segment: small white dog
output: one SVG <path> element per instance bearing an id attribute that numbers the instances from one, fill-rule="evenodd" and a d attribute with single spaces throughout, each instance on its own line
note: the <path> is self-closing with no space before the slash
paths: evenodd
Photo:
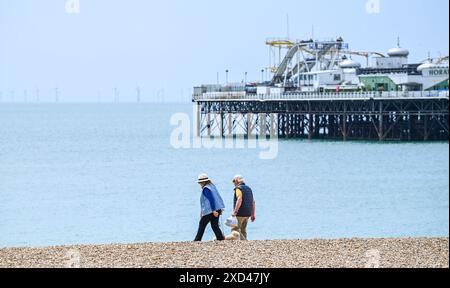
<path id="1" fill-rule="evenodd" d="M 232 231 L 231 234 L 225 237 L 225 240 L 235 241 L 239 241 L 240 239 L 240 233 L 237 231 Z"/>
<path id="2" fill-rule="evenodd" d="M 240 239 L 240 233 L 236 231 L 232 231 L 230 235 L 225 236 L 225 240 L 228 241 L 239 241 Z M 217 238 L 214 238 L 213 241 L 217 241 Z"/>

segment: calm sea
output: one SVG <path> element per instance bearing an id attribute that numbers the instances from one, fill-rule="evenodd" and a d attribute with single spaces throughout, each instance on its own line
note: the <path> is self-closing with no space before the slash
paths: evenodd
<path id="1" fill-rule="evenodd" d="M 217 185 L 227 205 L 226 215 L 231 214 L 232 198 L 232 176 L 238 173 L 243 174 L 254 191 L 257 203 L 257 221 L 249 227 L 249 238 L 254 239 L 305 239 L 316 238 L 449 236 L 449 143 L 401 143 L 337 142 L 280 140 L 278 157 L 273 160 L 261 160 L 257 149 L 176 149 L 171 146 L 170 135 L 175 127 L 169 124 L 173 113 L 181 112 L 192 114 L 192 105 L 147 104 L 143 105 L 121 104 L 82 104 L 38 105 L 0 104 L 0 247 L 81 244 L 189 241 L 194 238 L 199 218 L 199 188 L 195 181 L 199 173 L 207 172 Z M 213 235 L 209 230 L 204 239 L 211 240 Z"/>

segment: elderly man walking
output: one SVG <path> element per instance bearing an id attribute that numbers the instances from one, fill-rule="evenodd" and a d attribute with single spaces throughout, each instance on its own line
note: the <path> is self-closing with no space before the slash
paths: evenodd
<path id="1" fill-rule="evenodd" d="M 243 176 L 239 175 L 236 175 L 233 180 L 233 184 L 235 185 L 234 192 L 234 209 L 233 216 L 236 216 L 238 221 L 238 226 L 233 228 L 232 230 L 240 233 L 240 240 L 247 240 L 247 226 L 250 218 L 253 223 L 256 218 L 255 214 L 256 206 L 252 190 L 249 186 L 246 185 Z"/>

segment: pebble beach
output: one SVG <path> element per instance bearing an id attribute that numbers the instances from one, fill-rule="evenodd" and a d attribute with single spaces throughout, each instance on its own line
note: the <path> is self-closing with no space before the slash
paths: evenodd
<path id="1" fill-rule="evenodd" d="M 0 249 L 0 268 L 449 268 L 449 238 L 406 238 L 404 239 L 356 239 L 322 240 L 256 241 L 235 241 L 192 243 L 159 243 L 137 244 L 69 246 L 38 248 L 10 248 Z"/>

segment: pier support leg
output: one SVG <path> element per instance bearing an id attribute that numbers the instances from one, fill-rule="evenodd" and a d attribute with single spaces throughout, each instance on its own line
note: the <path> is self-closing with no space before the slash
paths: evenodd
<path id="1" fill-rule="evenodd" d="M 200 104 L 197 104 L 197 109 L 196 113 L 197 113 L 196 117 L 196 121 L 197 137 L 200 137 L 201 135 L 201 125 L 202 121 L 201 106 Z"/>
<path id="2" fill-rule="evenodd" d="M 258 122 L 259 130 L 259 134 L 261 138 L 265 138 L 266 136 L 266 114 L 260 113 L 259 116 Z"/>
<path id="3" fill-rule="evenodd" d="M 208 113 L 206 119 L 207 117 L 207 136 L 210 137 L 211 137 L 212 131 L 211 113 Z"/>
<path id="4" fill-rule="evenodd" d="M 408 141 L 411 141 L 412 139 L 412 116 L 408 113 L 407 119 L 408 123 Z"/>
<path id="5" fill-rule="evenodd" d="M 384 125 L 383 108 L 383 103 L 381 100 L 379 103 L 379 127 L 378 129 L 379 141 L 384 141 Z"/>
<path id="6" fill-rule="evenodd" d="M 228 136 L 233 136 L 233 115 L 232 113 L 228 113 Z"/>
<path id="7" fill-rule="evenodd" d="M 251 113 L 247 113 L 246 118 L 247 118 L 247 122 L 246 129 L 247 127 L 247 132 L 246 134 L 247 138 L 250 138 L 253 132 L 252 113 L 251 115 Z"/>
<path id="8" fill-rule="evenodd" d="M 342 130 L 343 137 L 343 141 L 347 141 L 348 137 L 347 119 L 347 115 L 345 113 L 343 116 L 343 132 Z"/>
<path id="9" fill-rule="evenodd" d="M 279 118 L 277 114 L 270 114 L 270 137 L 273 138 L 274 138 L 277 132 L 276 131 L 278 126 L 275 119 Z"/>
<path id="10" fill-rule="evenodd" d="M 314 122 L 313 115 L 311 114 L 309 114 L 308 119 L 308 139 L 311 140 L 312 140 L 314 131 L 313 120 Z"/>
<path id="11" fill-rule="evenodd" d="M 224 115 L 221 111 L 220 116 L 220 137 L 224 138 L 225 136 L 225 122 Z"/>

